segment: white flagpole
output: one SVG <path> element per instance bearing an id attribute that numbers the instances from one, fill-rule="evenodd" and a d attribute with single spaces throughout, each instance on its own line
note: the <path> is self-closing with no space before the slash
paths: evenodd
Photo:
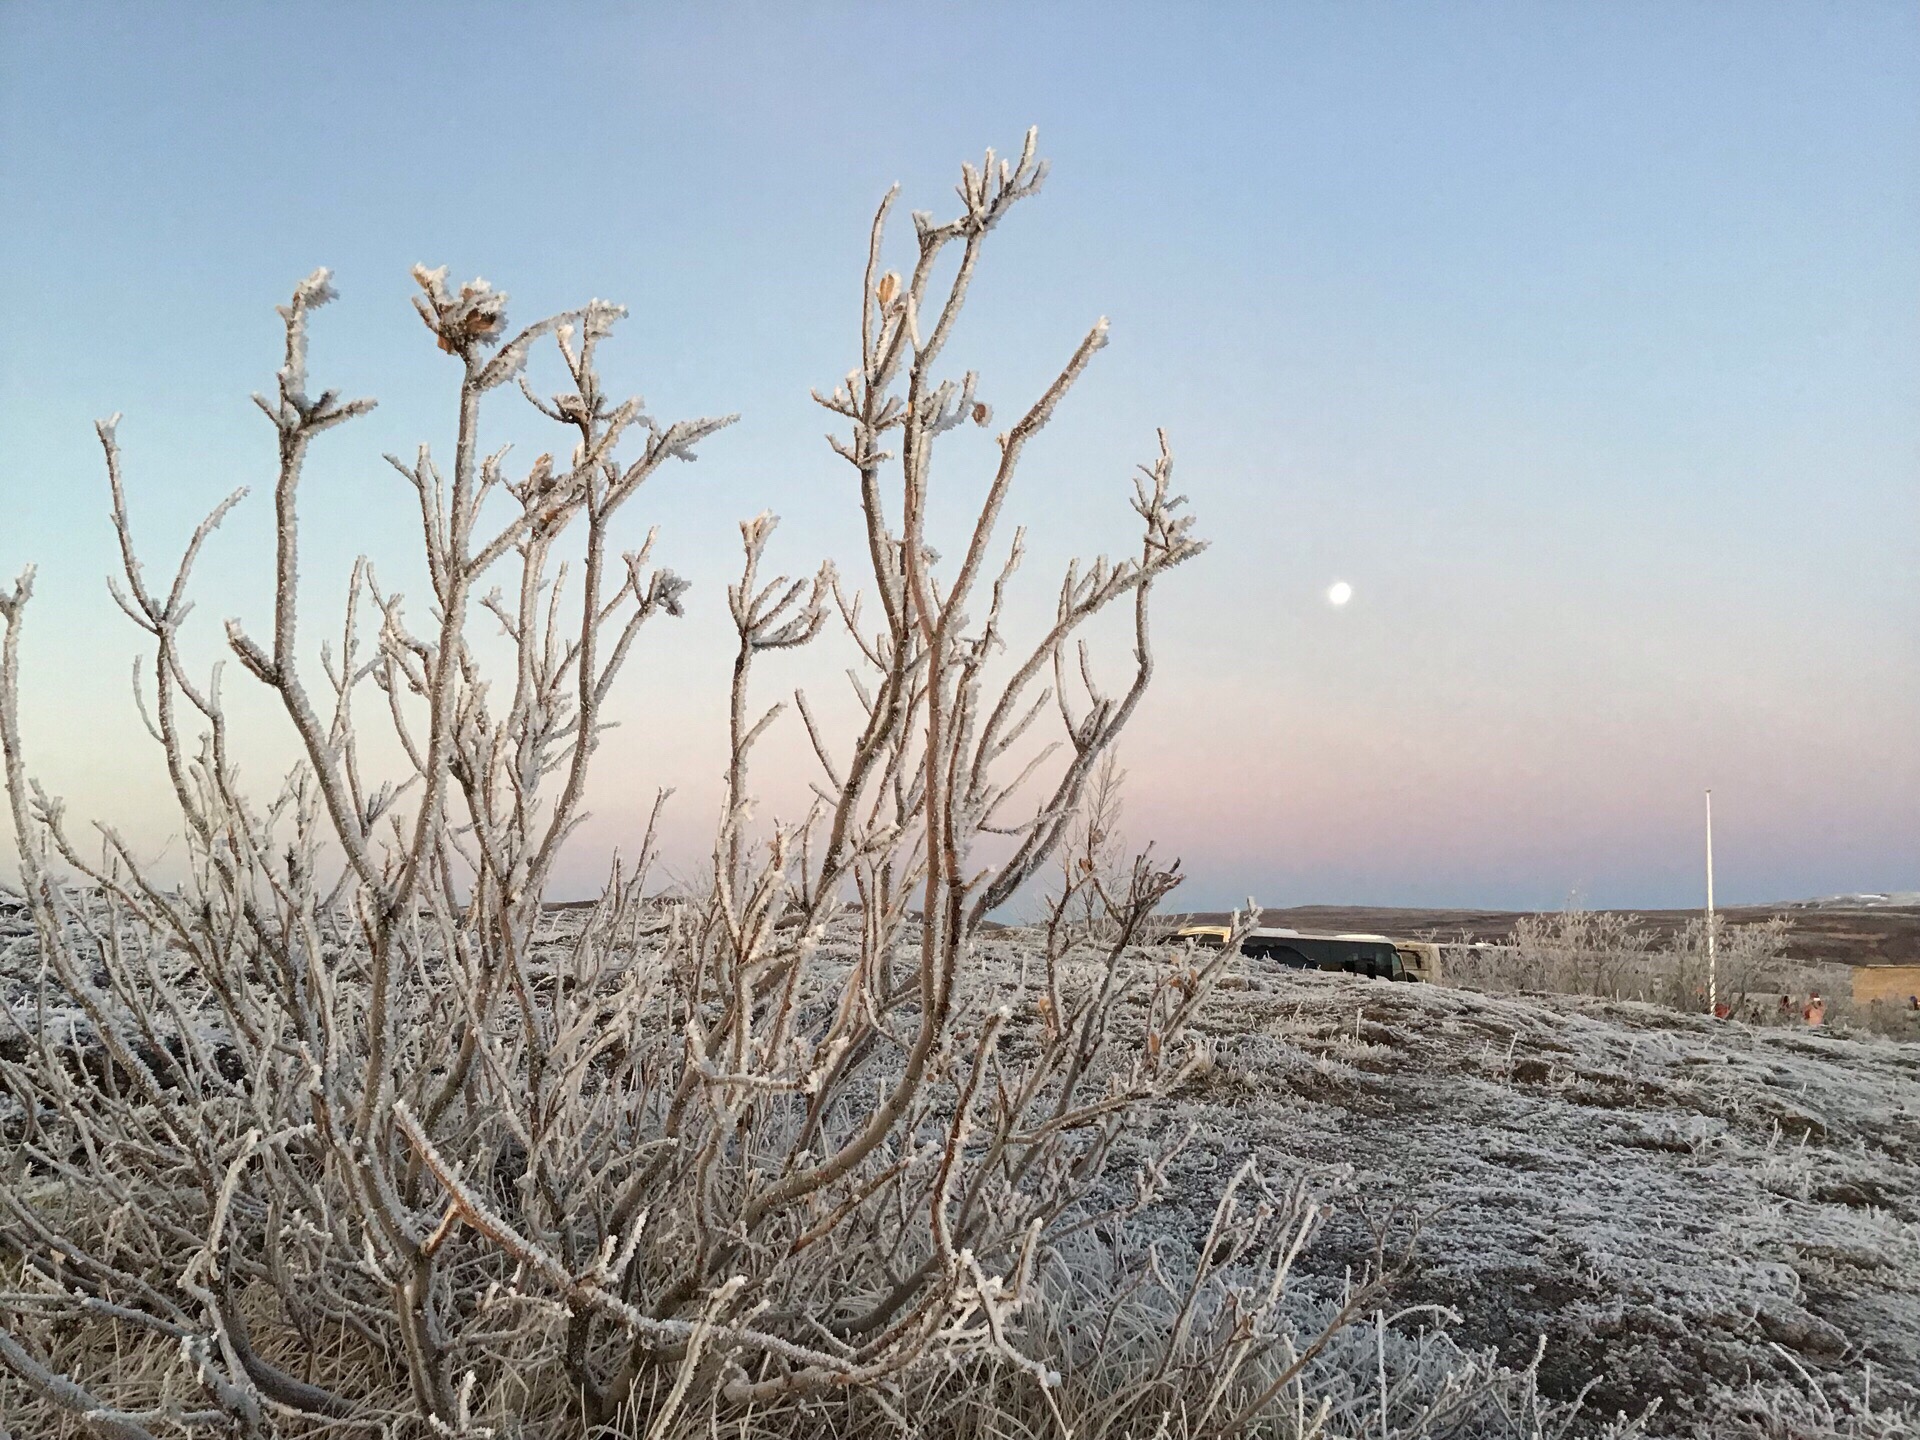
<path id="1" fill-rule="evenodd" d="M 1706 939 L 1708 966 L 1709 1013 L 1717 1011 L 1717 971 L 1715 937 L 1716 928 L 1713 883 L 1711 788 L 1705 791 L 1706 833 Z"/>

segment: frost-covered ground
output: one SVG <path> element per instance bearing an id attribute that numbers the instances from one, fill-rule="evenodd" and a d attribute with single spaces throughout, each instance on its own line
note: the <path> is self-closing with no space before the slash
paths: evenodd
<path id="1" fill-rule="evenodd" d="M 1660 1403 L 1651 1434 L 1781 1436 L 1920 1434 L 1884 1412 L 1920 1408 L 1920 1044 L 1708 1020 L 1639 1004 L 1560 996 L 1496 996 L 1235 963 L 1205 1016 L 1215 1064 L 1164 1104 L 1132 1144 L 1144 1147 L 1191 1124 L 1198 1136 L 1170 1171 L 1171 1191 L 1140 1223 L 1171 1246 L 1198 1246 L 1226 1180 L 1250 1156 L 1268 1173 L 1351 1166 L 1351 1196 L 1296 1268 L 1330 1295 L 1370 1250 L 1366 1216 L 1396 1204 L 1426 1217 L 1413 1266 L 1394 1302 L 1443 1304 L 1459 1314 L 1454 1340 L 1524 1366 L 1544 1335 L 1541 1390 L 1565 1400 L 1592 1382 L 1587 1411 L 1596 1418 Z M 1009 929 L 984 937 L 965 982 L 977 1003 L 996 1004 L 1040 969 L 1033 937 Z M 32 1012 L 35 967 L 21 917 L 0 915 L 0 996 L 24 1022 Z M 1851 1397 L 1831 1421 L 1783 1423 L 1778 1397 Z M 836 934 L 821 957 L 822 1004 L 831 999 L 849 942 Z M 1017 1047 L 1033 1019 L 1018 1006 L 1007 1042 Z M 1863 1427 L 1856 1416 L 1864 1394 L 1883 1419 Z M 1121 1147 L 1112 1183 L 1125 1185 L 1129 1145 Z M 1139 957 L 1146 969 L 1168 962 L 1161 951 Z M 556 916 L 556 941 L 579 920 Z"/>
<path id="2" fill-rule="evenodd" d="M 1603 1415 L 1662 1401 L 1653 1433 L 1718 1434 L 1754 1382 L 1804 1382 L 1796 1367 L 1827 1389 L 1870 1387 L 1875 1405 L 1920 1402 L 1920 1045 L 1709 1021 L 1643 1005 L 1554 996 L 1509 997 L 1246 965 L 1226 978 L 1207 1021 L 1218 1064 L 1166 1107 L 1168 1120 L 1200 1126 L 1200 1138 L 1174 1170 L 1178 1190 L 1153 1223 L 1171 1230 L 1203 1229 L 1219 1187 L 1249 1153 L 1267 1166 L 1351 1164 L 1359 1198 L 1376 1211 L 1395 1201 L 1429 1215 L 1402 1300 L 1443 1302 L 1461 1314 L 1458 1339 L 1497 1346 L 1509 1363 L 1525 1363 L 1544 1333 L 1543 1390 L 1568 1397 L 1595 1379 L 1588 1405 Z M 1364 1261 L 1368 1231 L 1353 1208 L 1330 1223 L 1304 1268 L 1337 1274 Z"/>

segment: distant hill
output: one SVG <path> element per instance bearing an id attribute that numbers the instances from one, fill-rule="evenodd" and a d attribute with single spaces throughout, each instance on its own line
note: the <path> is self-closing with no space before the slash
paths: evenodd
<path id="1" fill-rule="evenodd" d="M 1920 891 L 1901 891 L 1897 892 L 1859 892 L 1790 903 L 1786 908 L 1791 909 L 1805 908 L 1838 909 L 1920 908 Z"/>

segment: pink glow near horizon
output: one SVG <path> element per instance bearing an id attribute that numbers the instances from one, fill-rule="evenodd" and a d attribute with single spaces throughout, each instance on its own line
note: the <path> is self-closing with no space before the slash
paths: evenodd
<path id="1" fill-rule="evenodd" d="M 326 71 L 285 72 L 304 20 L 290 8 L 206 18 L 130 8 L 110 26 L 71 23 L 62 7 L 0 7 L 0 277 L 13 343 L 0 352 L 0 470 L 11 490 L 0 577 L 41 565 L 24 657 L 31 766 L 79 820 L 110 819 L 157 852 L 174 831 L 163 777 L 126 694 L 136 639 L 100 585 L 115 559 L 92 420 L 123 410 L 131 504 L 154 569 L 234 484 L 256 486 L 204 558 L 191 643 L 210 665 L 224 617 L 267 614 L 272 437 L 246 399 L 281 363 L 272 309 L 315 264 L 334 266 L 343 297 L 314 331 L 315 377 L 382 406 L 320 442 L 303 495 L 312 661 L 360 550 L 425 613 L 407 500 L 377 457 L 449 440 L 448 370 L 407 305 L 415 260 L 500 283 L 520 320 L 604 294 L 634 309 L 604 353 L 609 380 L 663 418 L 742 411 L 744 421 L 644 492 L 622 545 L 661 524 L 660 560 L 694 580 L 687 619 L 649 631 L 619 692 L 588 825 L 561 877 L 578 894 L 637 833 L 656 787 L 672 786 L 667 863 L 697 868 L 714 820 L 737 520 L 774 509 L 781 569 L 860 557 L 852 491 L 807 391 L 846 373 L 871 206 L 896 178 L 906 207 L 943 207 L 960 161 L 1037 123 L 1054 178 L 992 241 L 950 356 L 1005 416 L 1042 389 L 1095 315 L 1111 316 L 1113 342 L 1030 451 L 1006 519 L 1030 526 L 1021 617 L 1044 615 L 1067 556 L 1130 546 L 1126 479 L 1165 426 L 1211 551 L 1159 591 L 1157 683 L 1124 741 L 1130 834 L 1187 860 L 1190 905 L 1267 901 L 1677 905 L 1699 894 L 1699 791 L 1715 789 L 1720 888 L 1729 902 L 1920 885 L 1920 248 L 1920 9 L 1892 6 L 1630 7 L 1179 7 L 1127 12 L 1064 4 L 1022 18 L 1034 43 L 1007 55 L 996 27 L 902 13 L 898 48 L 875 52 L 858 18 L 810 9 L 583 10 L 559 28 L 510 8 L 459 15 L 473 45 L 536 74 L 569 74 L 583 54 L 650 57 L 644 83 L 591 87 L 569 114 L 450 110 L 422 71 L 453 15 L 424 5 L 343 32 Z M 287 733 L 229 665 L 244 765 L 264 799 Z M 960 522 L 990 467 L 990 435 L 943 440 L 939 527 Z M 793 732 L 768 739 L 759 773 L 771 810 L 798 813 L 812 762 Z M 762 697 L 845 688 L 826 651 L 767 669 Z M 587 167 L 576 134 L 618 137 L 621 179 Z M 486 431 L 525 461 L 552 441 L 505 417 Z M 1099 637 L 1109 679 L 1126 666 L 1124 625 Z M 592 190 L 596 223 L 555 227 Z M 349 157 L 295 177 L 287 155 Z M 661 204 L 658 177 L 699 177 Z"/>

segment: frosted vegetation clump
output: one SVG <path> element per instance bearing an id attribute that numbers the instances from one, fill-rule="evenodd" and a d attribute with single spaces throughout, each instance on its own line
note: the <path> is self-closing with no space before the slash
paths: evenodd
<path id="1" fill-rule="evenodd" d="M 319 270 L 283 306 L 284 362 L 261 406 L 276 434 L 274 594 L 268 629 L 228 622 L 225 641 L 297 736 L 302 761 L 265 803 L 240 789 L 219 678 L 183 658 L 193 565 L 240 492 L 211 512 L 161 585 L 140 562 L 114 421 L 99 426 L 124 564 L 115 597 L 149 643 L 143 705 L 190 857 L 179 884 L 155 876 L 109 826 L 97 854 L 29 776 L 18 720 L 32 570 L 4 595 L 0 720 L 26 930 L 8 943 L 0 1220 L 7 1423 L 125 1437 L 183 1433 L 448 1435 L 711 1432 L 718 1425 L 894 1429 L 938 1398 L 985 1394 L 1061 1425 L 1097 1391 L 1074 1392 L 1058 1335 L 1178 1291 L 1180 1318 L 1099 1401 L 1125 1414 L 1174 1413 L 1202 1393 L 1205 1423 L 1236 1425 L 1297 1401 L 1304 1353 L 1276 1302 L 1319 1201 L 1242 1178 L 1233 1258 L 1267 1278 L 1251 1290 L 1207 1268 L 1120 1286 L 1068 1323 L 1061 1257 L 1154 1196 L 1155 1164 L 1139 1165 L 1126 1201 L 1089 1206 L 1113 1141 L 1140 1109 L 1207 1063 L 1191 1027 L 1219 966 L 1132 945 L 1179 873 L 1148 861 L 1070 875 L 1061 917 L 1025 992 L 983 988 L 967 965 L 982 921 L 1057 857 L 1087 788 L 1152 678 L 1149 612 L 1160 579 L 1200 552 L 1164 439 L 1133 482 L 1136 551 L 1069 567 L 1039 632 L 1016 634 L 1005 605 L 1025 548 L 1000 522 L 1024 454 L 1108 338 L 1095 323 L 1042 394 L 1001 432 L 986 496 L 943 564 L 927 530 L 936 454 L 951 431 L 992 421 L 975 381 L 940 369 L 990 235 L 1045 179 L 1031 135 L 1018 158 L 965 167 L 953 218 L 913 215 L 903 273 L 887 267 L 891 194 L 873 219 L 853 369 L 824 395 L 866 522 L 859 586 L 825 564 L 808 579 L 765 578 L 774 516 L 742 524 L 724 807 L 703 888 L 650 896 L 651 835 L 589 910 L 557 918 L 542 902 L 582 806 L 611 688 L 645 634 L 684 607 L 686 586 L 643 545 L 618 549 L 629 502 L 672 461 L 690 460 L 732 417 L 664 422 L 605 388 L 600 358 L 623 313 L 601 301 L 515 329 L 502 292 L 419 267 L 417 310 L 457 377 L 454 453 L 389 459 L 416 503 L 431 601 L 409 609 L 361 562 L 317 674 L 302 647 L 299 484 L 312 445 L 373 407 L 311 378 L 309 339 L 334 287 Z M 819 761 L 813 809 L 791 824 L 754 824 L 750 759 L 784 705 L 754 698 L 755 661 L 842 626 L 863 660 L 854 733 L 832 734 L 793 696 Z M 560 433 L 524 470 L 481 448 L 482 413 L 516 389 Z M 1103 689 L 1080 633 L 1111 607 L 1130 607 L 1133 642 L 1124 684 Z M 524 376 L 537 347 L 554 350 L 565 381 L 543 395 Z M 499 668 L 475 635 L 497 624 L 511 652 Z M 1123 996 L 1141 1008 L 1125 1036 L 1111 1022 Z"/>
<path id="2" fill-rule="evenodd" d="M 1561 912 L 1521 917 L 1507 943 L 1479 946 L 1466 939 L 1444 942 L 1443 973 L 1448 984 L 1488 993 L 1533 992 L 1637 1001 L 1695 1014 L 1710 1010 L 1710 995 L 1724 1008 L 1726 1018 L 1753 1025 L 1805 1025 L 1807 1001 L 1819 996 L 1823 1024 L 1850 1034 L 1879 1033 L 1902 1039 L 1920 1038 L 1920 1019 L 1909 1005 L 1896 999 L 1861 1002 L 1854 999 L 1854 966 L 1796 955 L 1791 918 L 1782 913 L 1763 921 L 1736 924 L 1714 921 L 1715 946 L 1709 951 L 1705 918 L 1692 917 L 1663 937 L 1637 916 L 1572 907 Z"/>

